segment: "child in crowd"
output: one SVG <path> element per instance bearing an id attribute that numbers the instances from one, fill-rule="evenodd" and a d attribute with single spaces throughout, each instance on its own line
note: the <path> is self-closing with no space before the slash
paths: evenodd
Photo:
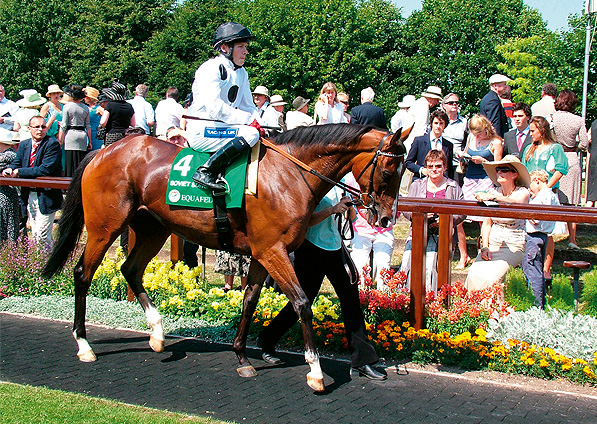
<path id="1" fill-rule="evenodd" d="M 548 236 L 554 229 L 556 222 L 530 219 L 526 221 L 526 243 L 525 258 L 522 265 L 528 283 L 531 287 L 534 295 L 536 305 L 543 309 L 545 306 L 545 294 L 546 290 L 543 269 L 546 247 Z M 529 204 L 559 205 L 558 196 L 547 185 L 549 177 L 546 171 L 542 170 L 535 170 L 530 173 L 531 182 L 530 187 L 531 199 Z"/>

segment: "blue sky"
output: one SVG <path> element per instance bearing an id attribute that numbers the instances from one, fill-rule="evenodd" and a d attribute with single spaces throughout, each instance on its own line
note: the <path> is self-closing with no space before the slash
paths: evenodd
<path id="1" fill-rule="evenodd" d="M 541 13 L 544 20 L 546 21 L 550 30 L 567 29 L 567 19 L 570 14 L 575 13 L 579 13 L 584 10 L 585 0 L 524 0 L 525 4 L 536 9 Z M 402 17 L 408 17 L 413 10 L 421 8 L 422 0 L 393 0 L 394 4 L 403 8 Z"/>

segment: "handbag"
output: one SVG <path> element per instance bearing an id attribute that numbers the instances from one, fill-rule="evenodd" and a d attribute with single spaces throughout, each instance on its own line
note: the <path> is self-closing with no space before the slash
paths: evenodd
<path id="1" fill-rule="evenodd" d="M 105 140 L 106 132 L 106 131 L 105 127 L 99 126 L 98 125 L 96 136 L 97 139 L 103 141 Z"/>

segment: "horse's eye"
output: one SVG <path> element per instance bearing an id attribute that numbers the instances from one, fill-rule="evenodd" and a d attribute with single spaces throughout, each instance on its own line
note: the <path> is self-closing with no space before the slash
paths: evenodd
<path id="1" fill-rule="evenodd" d="M 383 171 L 382 172 L 382 180 L 387 181 L 392 177 L 393 173 L 389 171 L 385 170 Z"/>

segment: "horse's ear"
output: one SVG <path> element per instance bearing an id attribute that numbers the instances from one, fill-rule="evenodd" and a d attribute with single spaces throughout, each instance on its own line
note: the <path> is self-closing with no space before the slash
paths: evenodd
<path id="1" fill-rule="evenodd" d="M 390 143 L 391 144 L 397 144 L 401 137 L 402 128 L 399 128 L 392 136 Z"/>
<path id="2" fill-rule="evenodd" d="M 400 139 L 400 140 L 404 142 L 407 139 L 411 132 L 414 126 L 414 122 L 409 128 L 401 132 Z"/>

